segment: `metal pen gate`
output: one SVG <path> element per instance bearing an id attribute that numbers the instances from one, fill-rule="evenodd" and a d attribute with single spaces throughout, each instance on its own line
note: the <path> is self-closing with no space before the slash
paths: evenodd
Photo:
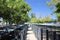
<path id="1" fill-rule="evenodd" d="M 37 24 L 31 24 L 31 28 L 32 27 L 36 37 L 37 37 L 37 40 L 60 40 L 60 24 L 59 26 L 55 24 L 53 25 L 49 25 L 45 24 L 47 25 Z"/>
<path id="2" fill-rule="evenodd" d="M 12 31 L 10 31 L 5 34 L 5 33 L 4 31 L 4 35 L 1 35 L 0 40 L 25 40 L 26 35 L 27 33 L 28 25 L 24 24 L 26 25 L 21 26 L 23 27 L 18 27 L 16 28 Z M 9 29 L 8 28 L 8 30 L 9 30 Z M 13 37 L 13 38 L 12 39 L 12 37 Z"/>

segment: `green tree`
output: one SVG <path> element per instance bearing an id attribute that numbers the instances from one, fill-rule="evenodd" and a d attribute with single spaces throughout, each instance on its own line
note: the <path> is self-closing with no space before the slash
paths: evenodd
<path id="1" fill-rule="evenodd" d="M 59 1 L 60 3 L 60 0 L 49 0 L 51 1 L 47 1 L 47 5 L 50 6 L 55 6 Z"/>
<path id="2" fill-rule="evenodd" d="M 36 17 L 35 13 L 32 13 L 31 16 L 31 18 L 36 18 Z"/>
<path id="3" fill-rule="evenodd" d="M 50 17 L 50 15 L 46 15 L 44 18 L 45 22 L 51 22 L 52 20 Z"/>
<path id="4" fill-rule="evenodd" d="M 28 13 L 31 8 L 30 7 L 26 2 L 23 1 L 25 0 L 0 0 L 0 17 L 1 17 L 7 21 L 19 23 L 17 22 L 21 23 L 24 22 L 28 20 L 27 17 L 28 19 Z"/>
<path id="5" fill-rule="evenodd" d="M 33 14 L 32 12 L 30 22 L 37 22 L 36 16 L 34 12 Z"/>
<path id="6" fill-rule="evenodd" d="M 42 23 L 45 22 L 44 18 L 39 18 L 37 21 L 38 23 Z"/>
<path id="7" fill-rule="evenodd" d="M 52 20 L 49 15 L 46 15 L 46 16 L 42 18 L 40 17 L 37 21 L 38 23 L 43 22 L 41 23 L 46 22 L 51 22 Z"/>
<path id="8" fill-rule="evenodd" d="M 54 12 L 56 15 L 59 22 L 60 20 L 60 0 L 50 0 L 50 2 L 46 4 L 48 4 L 48 5 L 53 7 L 54 8 Z"/>
<path id="9" fill-rule="evenodd" d="M 56 8 L 55 13 L 58 19 L 59 22 L 60 20 L 60 3 L 59 1 L 56 5 Z"/>

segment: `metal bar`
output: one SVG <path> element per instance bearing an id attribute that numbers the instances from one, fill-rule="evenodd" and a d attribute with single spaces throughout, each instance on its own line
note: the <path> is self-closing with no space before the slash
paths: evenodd
<path id="1" fill-rule="evenodd" d="M 41 27 L 41 40 L 43 40 L 43 29 Z"/>
<path id="2" fill-rule="evenodd" d="M 54 30 L 53 35 L 53 40 L 56 40 L 56 32 Z"/>
<path id="3" fill-rule="evenodd" d="M 48 31 L 47 29 L 46 32 L 46 40 L 49 40 Z"/>

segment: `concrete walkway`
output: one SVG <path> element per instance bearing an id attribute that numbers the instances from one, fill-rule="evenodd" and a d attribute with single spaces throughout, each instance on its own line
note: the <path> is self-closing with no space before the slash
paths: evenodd
<path id="1" fill-rule="evenodd" d="M 37 40 L 37 38 L 35 36 L 34 32 L 33 32 L 31 27 L 29 27 L 27 33 L 27 35 L 26 40 Z"/>

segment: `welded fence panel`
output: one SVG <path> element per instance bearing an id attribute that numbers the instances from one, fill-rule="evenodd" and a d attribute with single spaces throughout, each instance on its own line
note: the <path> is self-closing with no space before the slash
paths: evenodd
<path id="1" fill-rule="evenodd" d="M 13 31 L 9 31 L 9 33 L 8 30 L 11 30 L 9 29 L 7 30 L 7 34 L 6 35 L 4 31 L 3 35 L 1 35 L 0 40 L 25 40 L 27 32 L 28 26 L 29 25 L 22 25 L 24 26 L 19 27 L 21 26 L 15 28 Z M 1 34 L 1 30 L 0 32 Z M 8 37 L 8 38 L 7 39 L 7 37 Z"/>
<path id="2" fill-rule="evenodd" d="M 31 28 L 32 27 L 34 32 L 37 39 L 38 40 L 60 40 L 60 28 L 59 30 L 60 27 L 60 26 L 59 26 L 55 24 L 54 25 L 48 24 L 50 25 L 44 24 L 46 25 L 38 24 L 31 24 Z"/>

